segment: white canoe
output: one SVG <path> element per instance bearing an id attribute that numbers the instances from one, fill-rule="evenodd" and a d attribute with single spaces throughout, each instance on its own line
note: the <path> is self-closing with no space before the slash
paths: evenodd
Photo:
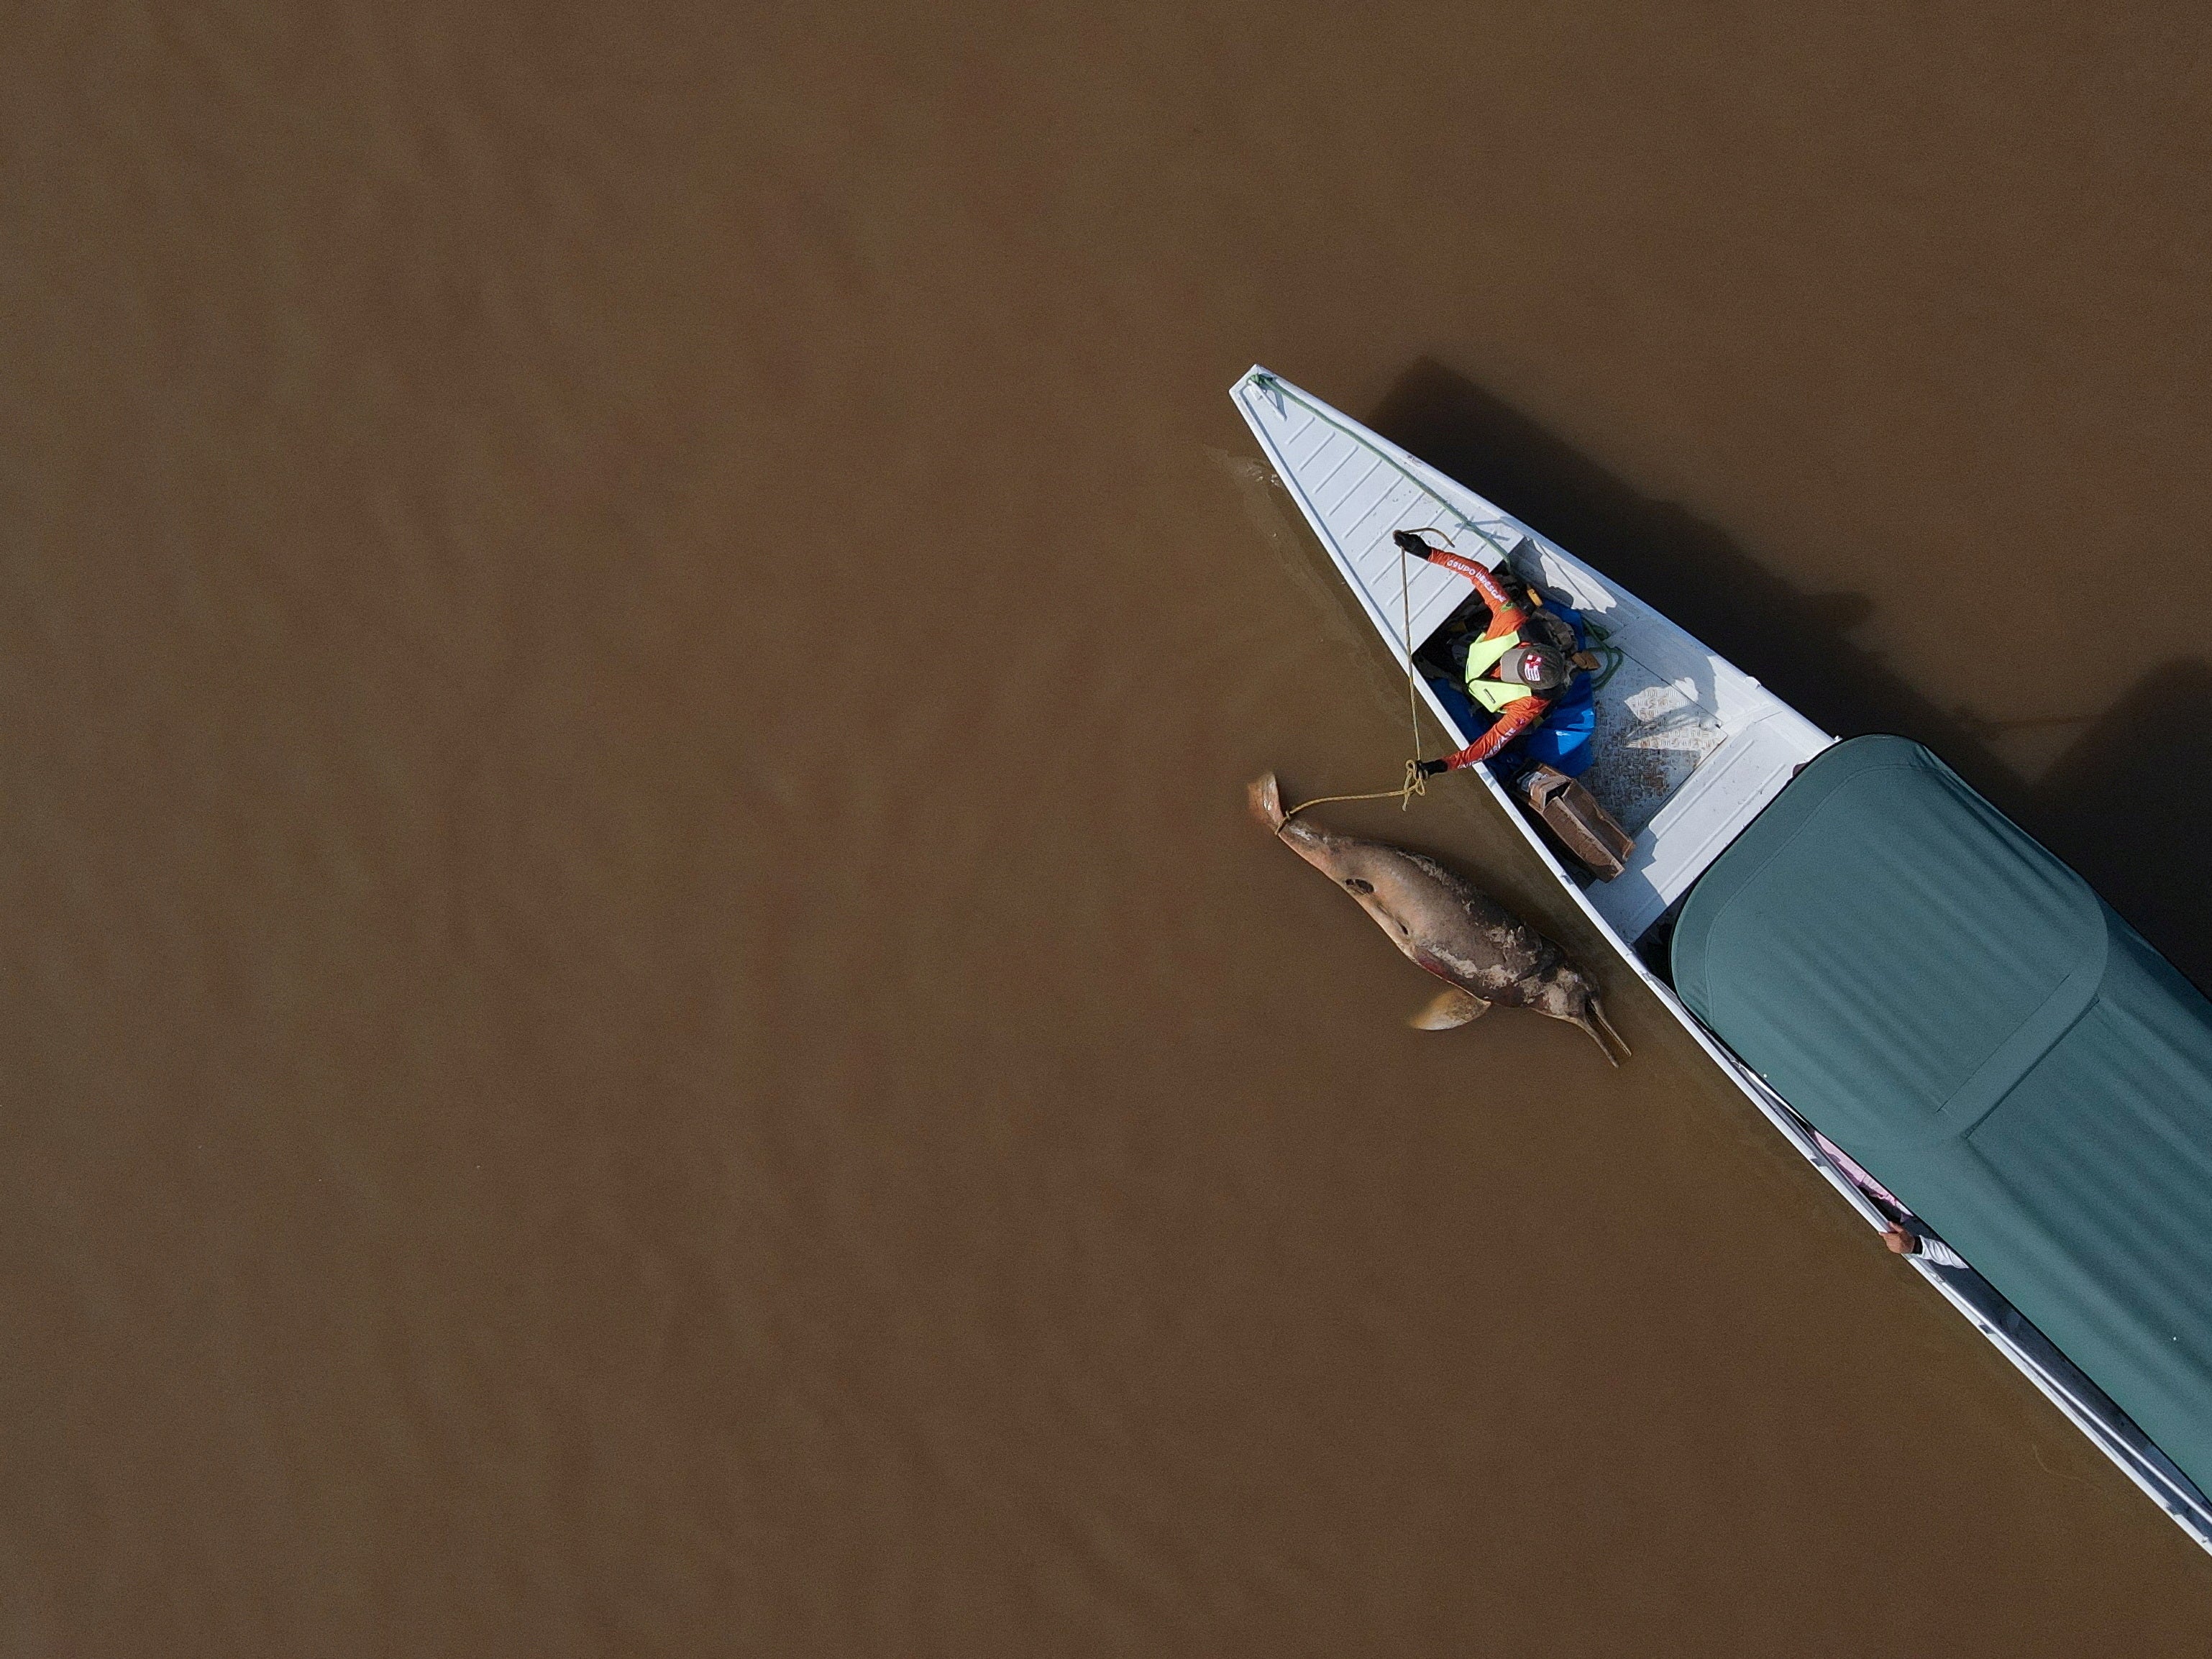
<path id="1" fill-rule="evenodd" d="M 1759 1111 L 1872 1227 L 1891 1224 L 1859 1182 L 1868 1177 L 1831 1148 L 1691 1012 L 1636 947 L 1806 763 L 1837 741 L 1694 636 L 1496 505 L 1281 378 L 1255 366 L 1237 381 L 1231 394 L 1278 477 L 1393 655 L 1402 665 L 1468 598 L 1464 579 L 1427 563 L 1407 572 L 1390 534 L 1400 528 L 1443 532 L 1455 550 L 1494 567 L 1506 559 L 1523 578 L 1583 611 L 1622 659 L 1597 692 L 1595 758 L 1582 781 L 1638 840 L 1628 871 L 1603 884 L 1566 866 L 1486 767 L 1473 768 L 1537 856 L 1618 956 Z M 2140 1487 L 2205 1548 L 2212 1551 L 2212 1502 L 2076 1367 L 1972 1270 L 1943 1267 L 1916 1255 L 1911 1263 Z M 1423 679 L 1419 693 L 1456 747 L 1472 739 Z"/>

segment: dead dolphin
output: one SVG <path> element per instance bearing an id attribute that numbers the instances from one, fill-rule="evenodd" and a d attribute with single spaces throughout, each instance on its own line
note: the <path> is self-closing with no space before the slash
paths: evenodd
<path id="1" fill-rule="evenodd" d="M 1377 842 L 1329 834 L 1285 818 L 1277 778 L 1270 772 L 1249 786 L 1254 813 L 1298 854 L 1352 894 L 1405 955 L 1449 987 L 1410 1022 L 1418 1029 L 1446 1030 L 1477 1018 L 1494 1003 L 1528 1008 L 1583 1029 L 1616 1067 L 1613 1045 L 1631 1052 L 1610 1025 L 1589 981 L 1559 948 L 1455 874 L 1424 855 Z"/>

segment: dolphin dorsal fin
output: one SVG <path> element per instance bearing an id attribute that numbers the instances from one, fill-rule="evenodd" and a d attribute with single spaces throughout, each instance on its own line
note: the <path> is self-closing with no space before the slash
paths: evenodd
<path id="1" fill-rule="evenodd" d="M 1471 1022 L 1488 1012 L 1492 1005 L 1455 985 L 1440 993 L 1408 1022 L 1414 1030 L 1441 1030 L 1454 1029 Z"/>

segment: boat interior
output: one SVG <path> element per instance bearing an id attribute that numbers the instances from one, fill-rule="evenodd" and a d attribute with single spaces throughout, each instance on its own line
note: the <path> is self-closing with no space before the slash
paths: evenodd
<path id="1" fill-rule="evenodd" d="M 1677 998 L 1667 939 L 1697 882 L 1810 761 L 1837 741 L 1701 641 L 1485 498 L 1263 369 L 1254 368 L 1231 393 L 1280 480 L 1390 651 L 1408 669 L 1437 669 L 1433 643 L 1472 616 L 1468 584 L 1438 565 L 1401 560 L 1391 532 L 1413 529 L 1494 568 L 1504 564 L 1550 603 L 1578 611 L 1603 663 L 1595 674 L 1594 720 L 1579 781 L 1634 842 L 1625 868 L 1602 881 L 1561 854 L 1527 810 L 1521 815 L 1530 838 L 1626 953 L 1771 1121 L 1878 1227 L 1913 1213 L 1846 1158 L 1831 1157 L 1810 1125 L 1747 1064 L 1720 1044 Z M 2212 1550 L 2212 1501 L 2094 1381 L 1977 1271 L 1933 1266 L 1915 1257 L 1925 1276 L 2130 1478 L 2205 1547 Z M 1426 673 L 1415 684 L 1455 748 L 1474 738 Z M 1523 806 L 1504 777 L 1489 779 L 1501 803 Z"/>
<path id="2" fill-rule="evenodd" d="M 1233 393 L 1280 480 L 1395 656 L 1416 655 L 1465 616 L 1471 592 L 1463 578 L 1427 563 L 1409 569 L 1391 534 L 1412 529 L 1493 568 L 1504 564 L 1537 592 L 1581 612 L 1604 665 L 1598 672 L 1589 763 L 1579 781 L 1636 842 L 1626 870 L 1607 882 L 1562 859 L 1597 915 L 1626 946 L 1634 946 L 1805 763 L 1834 740 L 1696 638 L 1480 495 L 1280 379 L 1255 368 Z M 1420 686 L 1432 713 L 1461 747 L 1477 735 L 1424 678 Z"/>

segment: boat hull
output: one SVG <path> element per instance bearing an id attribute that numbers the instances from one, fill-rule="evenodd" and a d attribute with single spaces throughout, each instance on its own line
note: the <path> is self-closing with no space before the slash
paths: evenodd
<path id="1" fill-rule="evenodd" d="M 1429 528 L 1488 565 L 1504 562 L 1589 616 L 1638 672 L 1612 693 L 1614 770 L 1598 778 L 1600 799 L 1638 834 L 1639 854 L 1623 881 L 1596 885 L 1570 871 L 1486 765 L 1470 769 L 1571 902 L 1657 1003 L 1845 1204 L 1878 1231 L 1892 1218 L 1821 1146 L 1809 1126 L 1688 1009 L 1636 945 L 1812 756 L 1836 741 L 1717 653 L 1511 514 L 1288 382 L 1255 365 L 1231 393 L 1282 483 L 1393 656 L 1404 665 L 1466 597 L 1464 581 L 1431 565 L 1406 570 L 1389 540 L 1395 528 Z M 1911 1265 L 2201 1547 L 2212 1552 L 2212 1503 L 2100 1389 L 1978 1273 L 1911 1257 Z M 1469 740 L 1435 690 L 1417 677 L 1418 688 L 1437 722 L 1462 745 Z"/>

